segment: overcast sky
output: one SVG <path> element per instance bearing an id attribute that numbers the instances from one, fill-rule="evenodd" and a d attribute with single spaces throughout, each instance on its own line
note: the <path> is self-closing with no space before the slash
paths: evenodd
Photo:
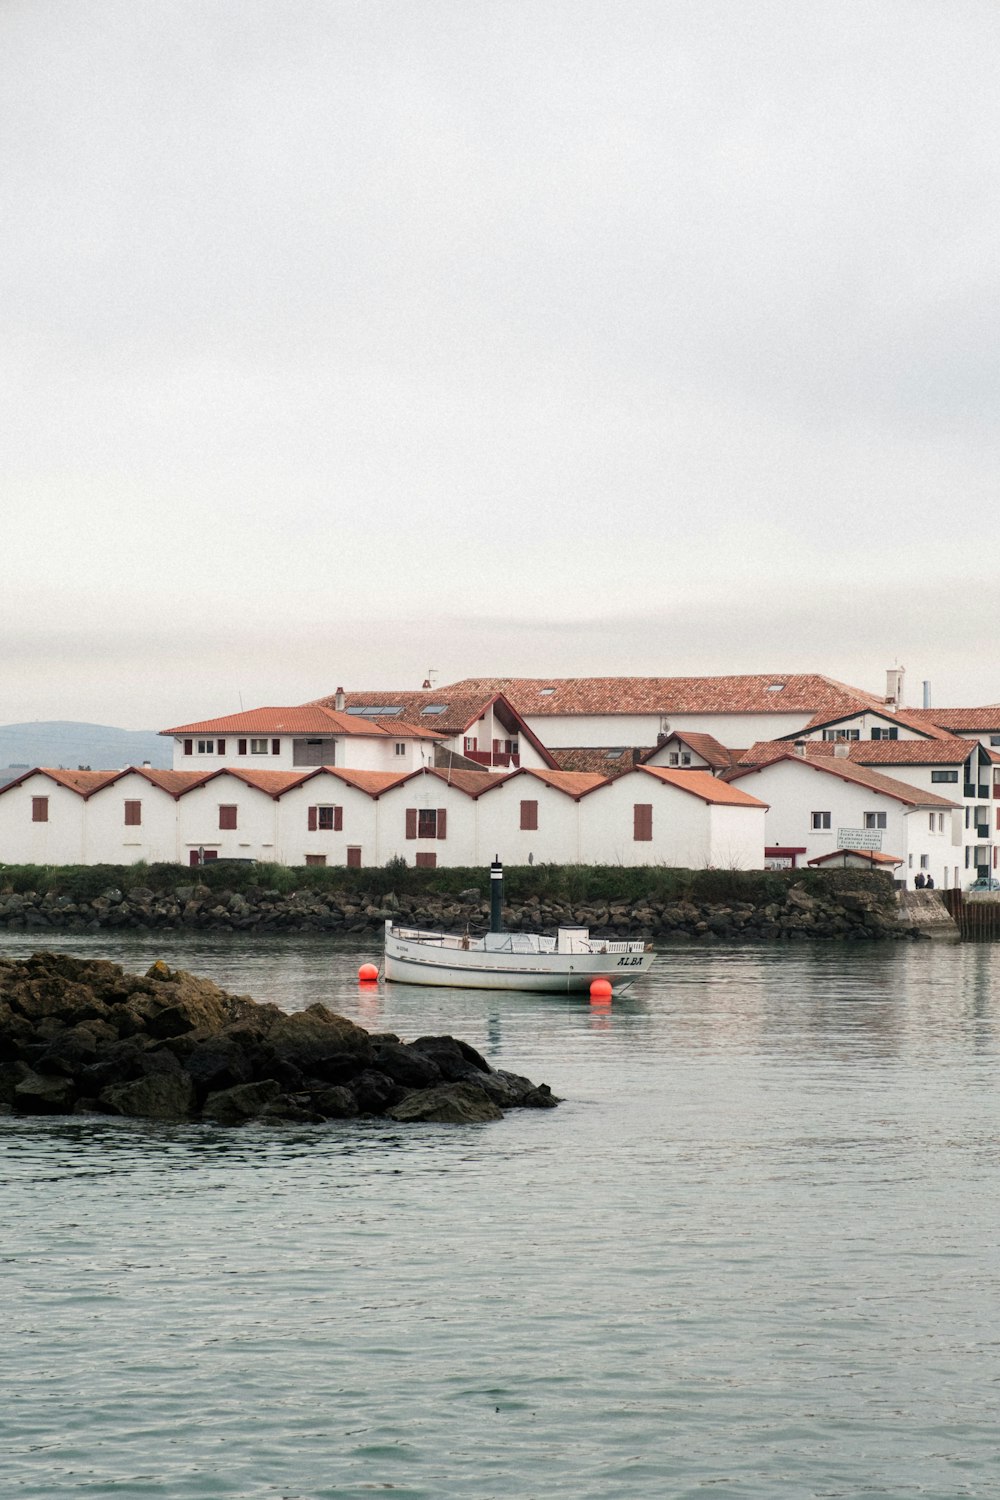
<path id="1" fill-rule="evenodd" d="M 0 565 L 0 721 L 69 718 L 153 728 L 260 704 L 297 702 L 344 687 L 408 687 L 470 675 L 679 674 L 819 670 L 874 690 L 897 659 L 905 664 L 911 705 L 929 678 L 936 705 L 1000 701 L 998 611 L 1000 7 L 968 0 L 773 0 L 5 0 L 0 10 L 0 432 L 4 497 Z"/>

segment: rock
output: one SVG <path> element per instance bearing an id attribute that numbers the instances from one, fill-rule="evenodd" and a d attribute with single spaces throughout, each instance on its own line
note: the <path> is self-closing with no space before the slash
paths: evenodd
<path id="1" fill-rule="evenodd" d="M 282 1091 L 277 1080 L 267 1079 L 262 1081 L 243 1084 L 224 1090 L 209 1094 L 202 1108 L 202 1115 L 225 1124 L 238 1124 L 261 1114 L 265 1109 Z"/>
<path id="2" fill-rule="evenodd" d="M 76 1090 L 72 1079 L 62 1075 L 39 1073 L 25 1067 L 21 1080 L 15 1087 L 12 1101 L 14 1109 L 21 1113 L 38 1114 L 66 1113 L 71 1110 L 76 1096 Z"/>
<path id="3" fill-rule="evenodd" d="M 434 1088 L 415 1091 L 386 1111 L 388 1117 L 399 1122 L 427 1122 L 457 1124 L 480 1123 L 503 1119 L 502 1110 L 493 1102 L 482 1088 L 469 1083 L 445 1083 Z"/>
<path id="4" fill-rule="evenodd" d="M 195 1112 L 196 1098 L 193 1084 L 188 1076 L 178 1073 L 163 1073 L 141 1078 L 130 1083 L 108 1086 L 99 1095 L 99 1105 L 108 1112 L 114 1114 L 164 1120 L 177 1120 L 187 1118 Z"/>

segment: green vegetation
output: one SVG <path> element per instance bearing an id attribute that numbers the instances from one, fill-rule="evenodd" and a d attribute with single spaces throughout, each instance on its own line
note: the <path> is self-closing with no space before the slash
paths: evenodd
<path id="1" fill-rule="evenodd" d="M 202 884 L 210 889 L 244 893 L 260 888 L 283 896 L 298 891 L 328 891 L 385 896 L 390 892 L 411 897 L 452 895 L 476 887 L 485 902 L 489 897 L 489 872 L 485 867 L 418 869 L 396 859 L 383 867 L 348 869 L 341 867 L 292 867 L 250 862 L 214 862 L 196 869 L 174 864 L 69 866 L 0 865 L 0 893 L 57 893 L 75 900 L 93 899 L 112 887 L 126 892 L 143 887 L 165 895 L 179 886 Z M 578 903 L 691 902 L 696 905 L 744 903 L 756 906 L 782 901 L 789 885 L 798 885 L 815 894 L 833 895 L 844 889 L 877 893 L 888 906 L 894 900 L 891 879 L 883 873 L 858 870 L 745 871 L 730 869 L 685 870 L 660 866 L 640 867 L 537 864 L 505 867 L 505 897 L 512 903 L 532 899 Z"/>

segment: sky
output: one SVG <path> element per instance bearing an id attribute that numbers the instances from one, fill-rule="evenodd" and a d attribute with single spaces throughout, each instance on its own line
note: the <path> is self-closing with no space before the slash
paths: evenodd
<path id="1" fill-rule="evenodd" d="M 959 705 L 1000 701 L 996 496 L 1000 450 L 1000 89 L 1000 11 L 993 0 L 831 0 L 282 0 L 6 0 L 0 11 L 0 484 L 0 722 L 72 718 L 144 729 L 334 692 L 482 676 L 679 675 L 819 671 L 874 691 L 897 662 L 907 667 L 907 701 Z"/>

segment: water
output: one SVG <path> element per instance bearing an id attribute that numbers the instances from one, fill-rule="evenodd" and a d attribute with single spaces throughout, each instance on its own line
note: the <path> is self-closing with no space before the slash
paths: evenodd
<path id="1" fill-rule="evenodd" d="M 991 946 L 680 948 L 667 954 L 633 997 L 601 1011 L 586 1001 L 388 987 L 364 994 L 353 977 L 371 951 L 298 938 L 242 945 L 231 938 L 116 938 L 108 934 L 62 941 L 59 947 L 143 968 L 158 957 L 294 1009 L 319 998 L 369 1027 L 415 1035 L 448 1030 L 567 1098 L 558 1111 L 514 1113 L 495 1125 L 467 1128 L 359 1123 L 237 1131 L 92 1119 L 0 1119 L 3 1305 L 0 1497 L 346 1500 L 387 1493 L 397 1500 L 657 1500 L 661 1497 L 996 1497 L 1000 1492 L 998 1028 L 1000 993 Z M 7 937 L 0 953 L 25 954 L 33 940 Z"/>

